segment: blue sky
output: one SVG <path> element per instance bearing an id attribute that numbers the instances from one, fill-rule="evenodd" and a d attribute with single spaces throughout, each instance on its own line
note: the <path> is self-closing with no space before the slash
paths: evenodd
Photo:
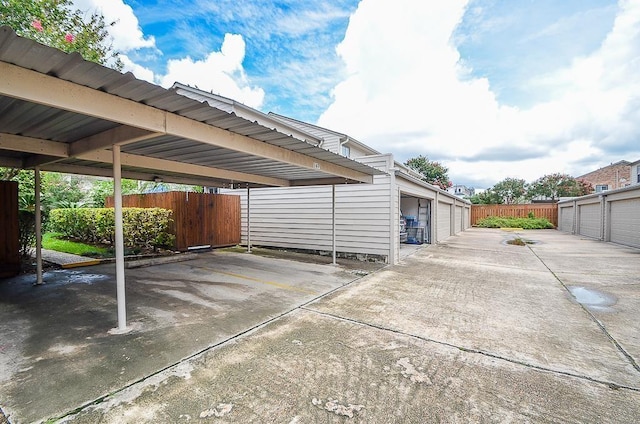
<path id="1" fill-rule="evenodd" d="M 420 154 L 445 163 L 454 182 L 484 189 L 509 176 L 531 181 L 547 173 L 564 172 L 577 176 L 619 160 L 640 160 L 640 16 L 640 0 L 394 0 L 272 1 L 242 0 L 192 1 L 74 0 L 78 9 L 100 8 L 108 20 L 119 21 L 111 30 L 115 47 L 122 52 L 126 67 L 137 76 L 167 87 L 177 81 L 227 96 L 263 111 L 272 111 L 340 131 L 383 152 L 391 152 L 399 162 Z"/>

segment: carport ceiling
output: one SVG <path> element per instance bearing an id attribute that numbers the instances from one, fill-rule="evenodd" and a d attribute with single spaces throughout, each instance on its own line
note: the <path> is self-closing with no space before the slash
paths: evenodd
<path id="1" fill-rule="evenodd" d="M 10 27 L 0 27 L 0 165 L 21 168 L 39 167 L 44 170 L 112 177 L 113 145 L 120 145 L 122 177 L 143 180 L 161 179 L 168 182 L 227 187 L 233 184 L 256 186 L 295 186 L 300 185 L 372 182 L 372 175 L 381 174 L 378 170 L 317 147 L 319 141 L 310 135 L 308 140 L 302 140 L 181 95 L 153 84 L 82 59 L 78 54 L 68 54 L 16 35 Z"/>

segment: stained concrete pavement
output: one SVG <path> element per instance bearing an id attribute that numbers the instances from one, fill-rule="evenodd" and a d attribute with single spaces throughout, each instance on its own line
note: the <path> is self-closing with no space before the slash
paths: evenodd
<path id="1" fill-rule="evenodd" d="M 119 382 L 121 386 L 92 406 L 76 401 L 79 409 L 65 418 L 65 422 L 89 423 L 158 422 L 380 422 L 384 423 L 465 422 L 540 422 L 627 423 L 640 421 L 640 289 L 640 251 L 560 233 L 553 230 L 521 232 L 521 236 L 536 244 L 516 246 L 505 243 L 519 234 L 496 230 L 472 229 L 441 244 L 421 249 L 397 266 L 387 267 L 358 280 L 346 278 L 324 285 L 299 281 L 294 287 L 330 292 L 310 302 L 297 298 L 298 305 L 283 313 L 251 327 L 241 318 L 226 314 L 200 335 L 209 341 L 222 337 L 215 328 L 236 322 L 229 335 L 244 325 L 249 331 L 192 355 L 170 367 L 148 371 L 140 360 L 136 365 L 147 378 Z M 133 348 L 131 356 L 163 354 L 157 345 L 142 351 L 143 345 L 126 344 L 127 337 L 106 337 L 114 352 L 104 352 L 99 363 L 119 362 L 112 354 L 125 346 Z M 162 334 L 167 345 L 194 342 L 182 336 L 181 314 L 167 321 Z M 152 267 L 143 279 L 151 288 L 178 278 Z M 28 422 L 37 418 L 21 409 L 12 422 Z M 269 300 L 275 302 L 287 293 L 277 290 Z M 175 311 L 188 315 L 194 302 Z M 157 302 L 166 302 L 170 295 L 158 292 Z M 94 363 L 88 360 L 77 366 L 78 371 Z M 136 336 L 150 343 L 154 334 Z M 20 399 L 33 402 L 34 396 L 25 393 Z M 49 390 L 75 387 L 70 380 L 69 386 L 57 385 Z M 229 297 L 226 286 L 218 294 Z M 15 370 L 13 377 L 30 372 Z M 6 399 L 7 392 L 2 388 L 0 399 Z M 295 273 L 310 269 L 302 265 Z"/>

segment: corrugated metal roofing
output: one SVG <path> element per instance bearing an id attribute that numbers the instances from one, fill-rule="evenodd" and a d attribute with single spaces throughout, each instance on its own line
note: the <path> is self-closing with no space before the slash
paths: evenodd
<path id="1" fill-rule="evenodd" d="M 130 73 L 124 74 L 83 59 L 77 54 L 68 54 L 61 51 L 18 36 L 8 27 L 1 27 L 0 32 L 0 61 L 4 62 L 127 99 L 257 140 L 368 175 L 376 175 L 382 172 L 366 165 L 335 154 L 306 142 L 198 101 L 190 99 L 175 92 L 136 78 Z M 303 167 L 211 145 L 168 134 L 122 146 L 122 152 L 171 161 L 283 179 L 302 184 L 305 180 L 324 179 L 334 177 L 330 173 Z M 118 127 L 120 123 L 110 121 L 108 117 L 98 118 L 18 99 L 0 94 L 0 133 L 16 135 L 65 143 L 70 143 Z M 109 164 L 72 158 L 57 159 L 56 170 L 68 165 L 102 169 L 108 168 Z M 0 143 L 0 158 L 27 159 L 31 153 L 18 153 L 3 149 Z M 165 171 L 165 175 L 171 175 L 170 170 L 145 169 L 123 166 L 123 172 L 140 172 L 150 175 Z M 217 182 L 233 179 L 218 179 Z"/>

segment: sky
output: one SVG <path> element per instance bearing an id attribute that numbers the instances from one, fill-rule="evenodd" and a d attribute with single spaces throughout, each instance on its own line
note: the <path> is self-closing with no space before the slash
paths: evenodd
<path id="1" fill-rule="evenodd" d="M 331 0 L 204 0 L 167 2 L 150 0 L 73 0 L 78 9 L 102 12 L 107 20 L 116 22 L 109 30 L 127 70 L 144 79 L 169 88 L 176 81 L 231 98 L 266 113 L 271 111 L 341 132 L 384 153 L 392 153 L 399 163 L 421 154 L 446 166 L 453 183 L 485 189 L 508 177 L 532 181 L 544 175 L 557 172 L 578 176 L 621 160 L 640 161 L 640 0 Z"/>

